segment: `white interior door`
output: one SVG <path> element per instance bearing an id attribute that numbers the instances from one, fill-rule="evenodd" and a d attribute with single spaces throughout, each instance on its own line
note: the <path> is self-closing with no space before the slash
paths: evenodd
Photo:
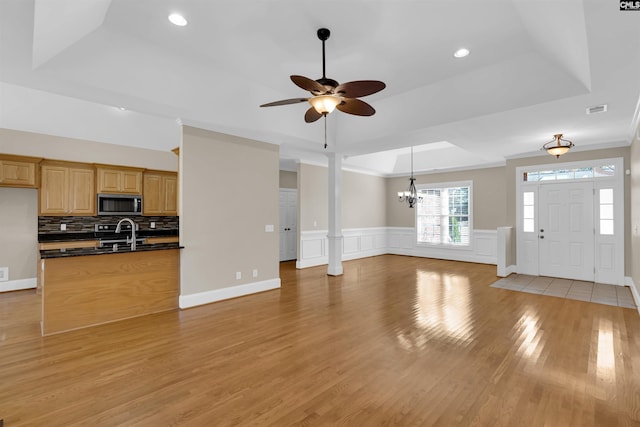
<path id="1" fill-rule="evenodd" d="M 297 244 L 296 240 L 297 236 L 297 190 L 293 189 L 280 189 L 280 261 L 297 260 Z"/>
<path id="2" fill-rule="evenodd" d="M 539 189 L 539 219 L 538 224 L 539 230 L 539 269 L 540 275 L 590 281 L 594 281 L 594 205 L 593 182 L 573 182 L 557 183 L 550 184 L 540 184 Z"/>

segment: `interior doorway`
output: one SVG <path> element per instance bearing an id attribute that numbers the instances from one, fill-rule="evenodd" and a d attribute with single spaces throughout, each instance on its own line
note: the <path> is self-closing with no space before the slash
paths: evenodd
<path id="1" fill-rule="evenodd" d="M 280 227 L 279 231 L 280 243 L 279 247 L 280 261 L 297 260 L 297 189 L 280 189 Z"/>

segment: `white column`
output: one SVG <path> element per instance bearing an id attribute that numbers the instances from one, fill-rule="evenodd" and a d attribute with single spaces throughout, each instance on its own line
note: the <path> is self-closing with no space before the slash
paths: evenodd
<path id="1" fill-rule="evenodd" d="M 328 275 L 337 276 L 343 274 L 342 261 L 342 250 L 343 242 L 341 216 L 342 212 L 341 196 L 342 194 L 341 184 L 342 172 L 342 154 L 328 153 L 329 165 L 328 171 L 329 181 L 329 187 L 328 191 L 329 201 L 329 213 L 328 252 Z"/>

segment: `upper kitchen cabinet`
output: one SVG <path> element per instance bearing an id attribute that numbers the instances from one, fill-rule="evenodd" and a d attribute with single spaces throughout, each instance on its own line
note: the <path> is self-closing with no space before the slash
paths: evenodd
<path id="1" fill-rule="evenodd" d="M 79 163 L 44 161 L 41 166 L 41 184 L 39 200 L 39 215 L 63 216 L 74 215 L 92 216 L 96 214 L 95 169 L 92 165 Z"/>
<path id="2" fill-rule="evenodd" d="M 12 187 L 37 188 L 38 184 L 38 163 L 43 159 L 37 158 L 20 156 L 4 155 L 0 155 L 0 186 Z"/>
<path id="3" fill-rule="evenodd" d="M 121 167 L 102 165 L 96 165 L 97 175 L 97 193 L 118 194 L 142 194 L 142 173 L 143 169 L 137 168 Z"/>
<path id="4" fill-rule="evenodd" d="M 144 175 L 143 196 L 143 214 L 148 215 L 173 216 L 177 215 L 177 173 L 173 172 L 155 171 L 145 171 Z"/>

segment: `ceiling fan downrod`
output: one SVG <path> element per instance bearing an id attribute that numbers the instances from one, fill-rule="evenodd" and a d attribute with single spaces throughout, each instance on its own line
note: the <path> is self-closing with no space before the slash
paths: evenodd
<path id="1" fill-rule="evenodd" d="M 315 81 L 326 87 L 329 87 L 334 89 L 338 86 L 338 82 L 332 79 L 326 77 L 326 64 L 325 45 L 325 41 L 329 38 L 330 34 L 330 30 L 326 28 L 321 28 L 317 30 L 317 34 L 318 38 L 322 41 L 322 70 L 323 74 L 321 78 Z M 331 91 L 330 89 L 327 90 Z"/>
<path id="2" fill-rule="evenodd" d="M 318 38 L 322 41 L 322 67 L 323 73 L 322 80 L 326 79 L 325 53 L 325 41 L 329 38 L 330 34 L 330 30 L 326 28 L 321 28 L 317 30 L 317 34 Z"/>

